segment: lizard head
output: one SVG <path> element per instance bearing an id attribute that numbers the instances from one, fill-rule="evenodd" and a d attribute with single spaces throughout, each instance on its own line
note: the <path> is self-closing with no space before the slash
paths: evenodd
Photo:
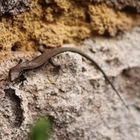
<path id="1" fill-rule="evenodd" d="M 16 80 L 20 77 L 21 73 L 21 72 L 16 69 L 14 67 L 10 69 L 9 72 L 9 79 L 11 82 Z"/>

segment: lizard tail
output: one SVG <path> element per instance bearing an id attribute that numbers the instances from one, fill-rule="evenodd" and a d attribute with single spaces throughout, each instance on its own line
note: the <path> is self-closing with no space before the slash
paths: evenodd
<path id="1" fill-rule="evenodd" d="M 128 106 L 123 99 L 120 94 L 116 89 L 115 87 L 109 79 L 105 72 L 104 71 L 97 63 L 94 59 L 82 51 L 76 48 L 72 47 L 63 47 L 59 48 L 56 48 L 54 52 L 54 49 L 52 49 L 52 55 L 54 56 L 60 53 L 62 53 L 68 51 L 80 54 L 81 55 L 86 58 L 94 64 L 97 68 L 103 75 L 105 79 L 106 81 L 107 79 L 107 81 L 115 92 L 122 102 L 128 111 L 129 109 L 129 107 Z"/>

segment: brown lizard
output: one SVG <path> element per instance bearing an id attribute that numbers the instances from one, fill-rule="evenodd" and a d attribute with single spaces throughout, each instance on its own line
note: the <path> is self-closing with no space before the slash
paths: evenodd
<path id="1" fill-rule="evenodd" d="M 127 109 L 128 109 L 128 107 L 122 98 L 120 94 L 116 89 L 115 87 L 109 79 L 107 75 L 105 73 L 103 69 L 99 66 L 95 60 L 92 60 L 94 59 L 82 51 L 76 48 L 72 47 L 63 47 L 46 50 L 44 51 L 40 46 L 40 51 L 43 53 L 39 56 L 38 56 L 35 58 L 33 60 L 20 63 L 10 69 L 9 73 L 9 77 L 10 81 L 13 81 L 17 79 L 22 75 L 24 71 L 29 70 L 35 69 L 40 67 L 48 62 L 51 62 L 55 67 L 55 64 L 51 61 L 49 61 L 53 58 L 52 57 L 56 56 L 58 54 L 69 51 L 70 52 L 72 52 L 77 53 L 81 55 L 92 62 L 94 66 L 95 65 L 98 68 L 103 75 L 104 77 L 108 82 L 111 86 L 112 88 L 118 96 Z"/>

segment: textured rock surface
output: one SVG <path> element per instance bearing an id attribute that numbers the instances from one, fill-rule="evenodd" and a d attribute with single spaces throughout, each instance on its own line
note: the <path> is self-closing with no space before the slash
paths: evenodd
<path id="1" fill-rule="evenodd" d="M 110 6 L 120 10 L 128 10 L 130 13 L 130 11 L 133 12 L 131 11 L 136 12 L 140 12 L 140 1 L 138 0 L 90 0 L 95 3 L 100 3 L 101 2 L 105 3 Z"/>
<path id="2" fill-rule="evenodd" d="M 42 115 L 46 116 L 51 115 L 54 119 L 54 124 L 53 129 L 54 133 L 51 139 L 54 140 L 95 140 L 125 140 L 123 139 L 132 140 L 140 140 L 140 120 L 139 122 L 140 114 L 140 60 L 140 28 L 136 28 L 131 32 L 117 38 L 113 39 L 96 38 L 87 40 L 82 44 L 80 45 L 84 51 L 93 57 L 105 71 L 121 94 L 131 109 L 131 113 L 127 111 L 117 96 L 108 84 L 98 70 L 95 69 L 87 60 L 82 58 L 80 55 L 72 53 L 66 53 L 56 56 L 54 60 L 61 64 L 61 71 L 55 71 L 53 67 L 49 65 L 44 66 L 40 69 L 27 72 L 24 76 L 28 79 L 23 84 L 19 83 L 9 83 L 6 79 L 9 68 L 15 65 L 20 57 L 24 60 L 29 60 L 39 54 L 31 53 L 25 54 L 17 52 L 14 52 L 10 55 L 1 52 L 0 69 L 0 139 L 5 140 L 10 139 L 8 140 L 15 139 L 22 140 L 27 139 L 27 133 L 33 121 L 37 116 Z"/>
<path id="3" fill-rule="evenodd" d="M 14 15 L 25 11 L 25 10 L 29 9 L 30 5 L 30 0 L 1 0 L 0 3 L 0 15 L 4 14 L 7 13 L 5 14 L 10 14 Z"/>
<path id="4" fill-rule="evenodd" d="M 135 12 L 140 12 L 140 0 L 89 0 L 85 1 L 81 0 L 33 0 L 30 5 L 30 0 L 0 0 L 0 11 L 1 19 L 0 28 L 1 32 L 0 37 L 0 109 L 0 139 L 5 140 L 17 139 L 18 140 L 27 140 L 29 129 L 34 119 L 41 115 L 46 116 L 51 116 L 55 119 L 53 129 L 54 133 L 51 139 L 54 140 L 101 140 L 121 140 L 125 139 L 130 140 L 139 140 L 140 138 L 140 77 L 140 28 L 135 29 L 131 32 L 119 37 L 115 39 L 96 38 L 87 40 L 78 46 L 94 58 L 101 66 L 105 71 L 121 94 L 131 109 L 131 113 L 127 111 L 117 96 L 108 84 L 98 70 L 95 69 L 88 61 L 77 54 L 69 53 L 65 53 L 57 56 L 55 60 L 61 64 L 61 70 L 57 71 L 51 66 L 44 66 L 40 69 L 31 71 L 25 74 L 27 80 L 23 83 L 11 83 L 6 79 L 8 75 L 8 70 L 17 63 L 20 58 L 24 60 L 29 60 L 38 55 L 37 53 L 21 53 L 16 50 L 33 50 L 37 42 L 41 41 L 46 44 L 55 47 L 64 43 L 84 39 L 94 34 L 107 35 L 115 36 L 122 31 L 127 30 L 132 27 L 139 24 L 139 15 L 131 15 Z M 4 14 L 16 15 L 29 9 L 31 7 L 30 11 L 16 16 L 1 16 Z M 123 12 L 114 10 L 114 8 L 123 11 Z M 99 3 L 96 6 L 91 3 Z M 11 50 L 16 51 L 10 54 Z M 8 53 L 4 50 L 10 50 Z"/>
<path id="5" fill-rule="evenodd" d="M 81 0 L 77 0 L 77 2 L 79 1 L 83 3 L 87 3 L 92 2 L 95 4 L 100 3 L 104 3 L 109 6 L 113 8 L 115 8 L 119 10 L 131 10 L 129 11 L 133 10 L 133 12 L 138 12 L 139 14 L 140 10 L 140 1 L 138 0 L 89 0 L 85 1 Z M 27 10 L 31 7 L 31 0 L 1 0 L 0 3 L 0 15 L 7 13 L 5 14 L 11 14 L 13 15 L 18 14 Z M 56 2 L 57 4 L 57 0 L 50 0 L 52 1 L 48 0 L 44 1 L 42 0 L 38 0 L 38 2 L 44 3 L 46 2 L 48 4 L 52 4 Z M 65 3 L 66 0 L 62 0 L 64 1 L 59 3 Z"/>
<path id="6" fill-rule="evenodd" d="M 104 4 L 99 4 L 95 5 L 88 1 L 82 5 L 82 2 L 78 3 L 77 1 L 73 0 L 66 0 L 44 1 L 32 0 L 31 6 L 32 5 L 31 9 L 27 12 L 22 13 L 15 16 L 1 16 L 0 29 L 1 32 L 0 37 L 0 43 L 1 49 L 8 51 L 12 49 L 13 50 L 30 51 L 34 51 L 37 46 L 37 42 L 43 43 L 51 47 L 56 47 L 61 46 L 66 43 L 76 43 L 89 37 L 98 35 L 105 36 L 115 36 L 123 32 L 130 30 L 134 27 L 140 25 L 140 15 L 136 14 L 132 14 L 132 12 L 121 11 L 115 10 L 111 8 Z"/>

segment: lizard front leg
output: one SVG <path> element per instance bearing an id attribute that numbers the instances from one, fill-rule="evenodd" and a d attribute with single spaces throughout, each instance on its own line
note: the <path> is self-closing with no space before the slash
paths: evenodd
<path id="1" fill-rule="evenodd" d="M 55 62 L 54 62 L 53 58 L 50 58 L 49 61 L 49 63 L 53 66 L 58 70 L 61 68 L 60 64 L 58 64 Z M 45 45 L 41 44 L 39 44 L 38 49 L 38 51 L 42 53 L 48 49 L 45 49 Z"/>
<path id="2" fill-rule="evenodd" d="M 38 46 L 38 50 L 41 54 L 42 53 L 45 51 L 45 46 L 43 44 L 39 44 Z"/>

